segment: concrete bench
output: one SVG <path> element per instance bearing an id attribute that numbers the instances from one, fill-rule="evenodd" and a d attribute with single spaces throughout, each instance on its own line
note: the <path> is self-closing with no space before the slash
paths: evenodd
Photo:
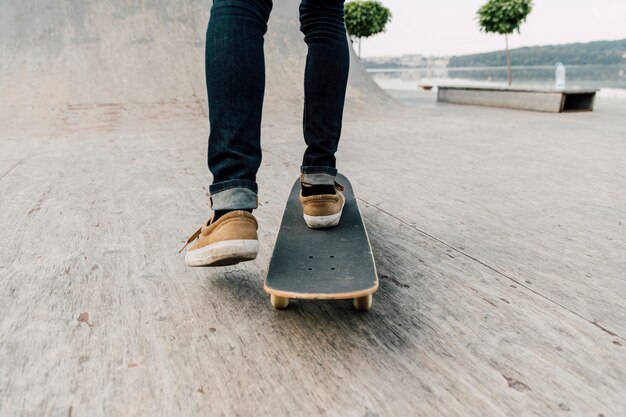
<path id="1" fill-rule="evenodd" d="M 457 86 L 438 86 L 438 92 L 437 101 L 446 103 L 467 104 L 506 108 L 549 112 L 592 111 L 597 89 L 563 89 L 565 90 L 500 87 L 479 87 Z"/>

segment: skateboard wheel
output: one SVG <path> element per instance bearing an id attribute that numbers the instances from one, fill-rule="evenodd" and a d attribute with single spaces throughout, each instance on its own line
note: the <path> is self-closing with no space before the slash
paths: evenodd
<path id="1" fill-rule="evenodd" d="M 270 295 L 270 299 L 272 306 L 276 309 L 284 309 L 288 307 L 289 303 L 289 298 L 279 296 L 272 294 Z"/>
<path id="2" fill-rule="evenodd" d="M 353 300 L 353 304 L 354 308 L 358 311 L 368 311 L 370 308 L 372 304 L 372 294 L 368 294 L 368 295 L 362 297 L 354 298 Z"/>

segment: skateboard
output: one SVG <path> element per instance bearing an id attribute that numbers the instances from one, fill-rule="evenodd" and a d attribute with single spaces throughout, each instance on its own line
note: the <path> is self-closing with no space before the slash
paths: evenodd
<path id="1" fill-rule="evenodd" d="M 340 223 L 334 227 L 322 229 L 310 229 L 303 219 L 302 206 L 299 200 L 300 180 L 295 180 L 288 199 L 265 281 L 264 290 L 269 294 L 272 306 L 277 309 L 283 309 L 288 306 L 290 299 L 327 300 L 352 299 L 354 308 L 365 312 L 371 307 L 373 294 L 378 288 L 379 283 L 370 243 L 350 182 L 345 176 L 338 174 L 337 180 L 344 188 L 345 203 Z"/>

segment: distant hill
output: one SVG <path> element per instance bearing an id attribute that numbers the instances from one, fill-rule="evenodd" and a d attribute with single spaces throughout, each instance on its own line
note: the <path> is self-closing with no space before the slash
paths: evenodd
<path id="1" fill-rule="evenodd" d="M 601 41 L 586 43 L 577 43 L 557 45 L 526 47 L 511 49 L 512 64 L 516 66 L 537 65 L 550 65 L 560 62 L 567 65 L 612 64 L 626 63 L 626 39 L 614 41 Z M 494 66 L 506 66 L 506 59 L 504 50 L 492 52 L 451 57 L 447 67 L 471 67 Z"/>

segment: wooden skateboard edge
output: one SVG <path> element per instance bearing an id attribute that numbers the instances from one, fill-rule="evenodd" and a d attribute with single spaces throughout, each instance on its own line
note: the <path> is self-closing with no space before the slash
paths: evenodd
<path id="1" fill-rule="evenodd" d="M 294 299 L 317 300 L 347 300 L 366 296 L 375 293 L 379 287 L 378 278 L 376 280 L 375 286 L 362 290 L 338 293 L 300 293 L 273 289 L 264 284 L 264 290 L 267 294 L 274 295 L 285 298 Z"/>

